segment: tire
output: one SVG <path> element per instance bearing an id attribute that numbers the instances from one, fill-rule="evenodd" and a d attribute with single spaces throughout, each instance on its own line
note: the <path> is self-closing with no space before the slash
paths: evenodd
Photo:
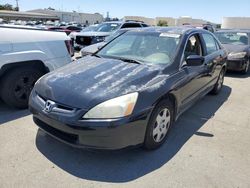
<path id="1" fill-rule="evenodd" d="M 155 107 L 152 113 L 147 126 L 143 148 L 149 150 L 153 150 L 159 148 L 166 140 L 168 136 L 168 134 L 173 123 L 174 111 L 174 106 L 172 102 L 168 100 L 163 100 Z M 164 117 L 164 113 L 166 114 Z"/>
<path id="2" fill-rule="evenodd" d="M 226 69 L 222 69 L 220 73 L 217 81 L 213 89 L 210 93 L 214 95 L 220 94 L 219 93 L 221 90 L 224 82 L 225 70 Z"/>
<path id="3" fill-rule="evenodd" d="M 249 70 L 250 60 L 248 60 L 246 64 L 245 69 L 240 72 L 243 74 L 247 74 Z"/>
<path id="4" fill-rule="evenodd" d="M 13 69 L 10 71 L 6 73 L 6 74 L 1 81 L 1 89 L 0 94 L 3 101 L 8 105 L 15 108 L 24 109 L 28 107 L 28 101 L 31 90 L 32 90 L 35 83 L 43 74 L 39 69 L 31 68 L 33 67 L 29 67 L 25 66 L 27 67 L 21 67 Z"/>

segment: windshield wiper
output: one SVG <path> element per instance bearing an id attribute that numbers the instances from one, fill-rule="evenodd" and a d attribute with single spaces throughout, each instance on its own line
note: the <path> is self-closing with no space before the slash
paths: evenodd
<path id="1" fill-rule="evenodd" d="M 96 54 L 93 54 L 91 55 L 99 58 L 100 58 L 102 57 Z"/>
<path id="2" fill-rule="evenodd" d="M 142 61 L 137 60 L 133 59 L 125 58 L 116 58 L 118 59 L 125 62 L 138 64 L 142 64 Z"/>

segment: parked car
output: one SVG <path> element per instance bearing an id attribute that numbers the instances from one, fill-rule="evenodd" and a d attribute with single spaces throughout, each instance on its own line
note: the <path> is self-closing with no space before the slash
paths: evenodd
<path id="1" fill-rule="evenodd" d="M 208 24 L 200 24 L 202 25 L 198 24 L 199 25 L 195 24 L 184 23 L 183 25 L 187 27 L 191 27 L 199 29 L 204 29 L 209 31 L 213 33 L 217 30 L 215 28 L 212 24 L 206 23 Z"/>
<path id="2" fill-rule="evenodd" d="M 87 46 L 101 42 L 103 42 L 107 36 L 111 35 L 111 34 L 120 29 L 127 28 L 138 28 L 145 27 L 143 23 L 139 22 L 131 21 L 125 22 L 119 21 L 113 22 L 115 21 L 111 22 L 105 22 L 101 24 L 100 24 L 92 31 L 87 32 L 83 32 L 75 33 L 73 40 L 74 40 L 74 45 L 76 49 L 80 49 Z"/>
<path id="3" fill-rule="evenodd" d="M 65 32 L 68 36 L 72 31 L 71 30 L 61 27 L 54 26 L 52 27 L 48 27 L 48 30 L 53 31 L 58 31 Z"/>
<path id="4" fill-rule="evenodd" d="M 250 30 L 238 30 L 235 29 L 231 30 L 221 30 L 216 32 L 215 34 L 228 52 L 228 56 L 227 65 L 228 63 L 227 69 L 230 70 L 236 71 L 240 71 L 244 74 L 248 73 L 249 68 L 250 58 Z"/>
<path id="5" fill-rule="evenodd" d="M 98 43 L 85 47 L 81 49 L 81 56 L 83 57 L 87 55 L 90 55 L 95 53 L 101 48 L 109 42 L 121 35 L 125 33 L 130 30 L 135 29 L 137 28 L 128 28 L 126 29 L 121 29 L 117 31 L 111 35 L 105 38 L 106 39 L 102 42 Z"/>
<path id="6" fill-rule="evenodd" d="M 147 149 L 154 149 L 165 143 L 170 128 L 180 115 L 199 99 L 208 93 L 218 94 L 222 88 L 226 66 L 226 51 L 212 33 L 204 30 L 182 27 L 170 27 L 166 28 L 146 28 L 128 32 L 118 37 L 106 45 L 98 53 L 80 59 L 79 62 L 55 71 L 46 75 L 37 82 L 30 97 L 29 106 L 35 122 L 39 127 L 50 135 L 64 142 L 73 146 L 100 149 L 118 149 L 133 146 L 142 145 Z"/>
<path id="7" fill-rule="evenodd" d="M 78 27 L 73 25 L 69 25 L 67 26 L 61 27 L 71 31 L 72 32 L 79 32 L 83 29 L 80 27 Z"/>
<path id="8" fill-rule="evenodd" d="M 57 32 L 52 32 L 35 29 L 31 29 L 18 27 L 12 27 L 0 26 L 0 66 L 0 96 L 5 103 L 11 106 L 19 108 L 26 108 L 28 104 L 28 100 L 30 92 L 38 78 L 48 72 L 56 69 L 71 62 L 71 54 L 74 52 L 70 42 L 70 38 L 63 33 Z"/>

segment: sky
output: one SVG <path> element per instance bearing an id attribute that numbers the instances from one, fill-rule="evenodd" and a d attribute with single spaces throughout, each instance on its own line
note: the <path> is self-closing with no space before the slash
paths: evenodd
<path id="1" fill-rule="evenodd" d="M 41 8 L 46 8 L 50 7 L 61 10 L 68 11 L 77 11 L 89 13 L 94 13 L 98 12 L 106 16 L 108 11 L 111 17 L 115 17 L 122 18 L 125 16 L 140 16 L 151 17 L 153 18 L 162 16 L 165 17 L 172 17 L 177 18 L 181 16 L 190 16 L 193 18 L 199 18 L 207 20 L 216 23 L 221 23 L 223 17 L 232 17 L 236 16 L 245 17 L 250 17 L 250 13 L 249 9 L 250 5 L 250 0 L 238 0 L 236 1 L 228 0 L 163 0 L 96 0 L 19 0 L 20 11 L 23 11 Z M 17 1 L 13 0 L 0 0 L 0 4 L 3 4 L 7 3 L 15 5 Z"/>

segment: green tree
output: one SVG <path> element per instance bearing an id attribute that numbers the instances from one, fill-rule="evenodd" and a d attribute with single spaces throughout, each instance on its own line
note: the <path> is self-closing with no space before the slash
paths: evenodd
<path id="1" fill-rule="evenodd" d="M 19 11 L 18 8 L 19 7 L 13 7 L 13 5 L 9 4 L 0 4 L 0 10 L 6 10 L 15 11 Z"/>
<path id="2" fill-rule="evenodd" d="M 162 26 L 160 27 L 168 26 L 168 22 L 164 20 L 159 20 L 157 24 L 157 26 Z"/>

